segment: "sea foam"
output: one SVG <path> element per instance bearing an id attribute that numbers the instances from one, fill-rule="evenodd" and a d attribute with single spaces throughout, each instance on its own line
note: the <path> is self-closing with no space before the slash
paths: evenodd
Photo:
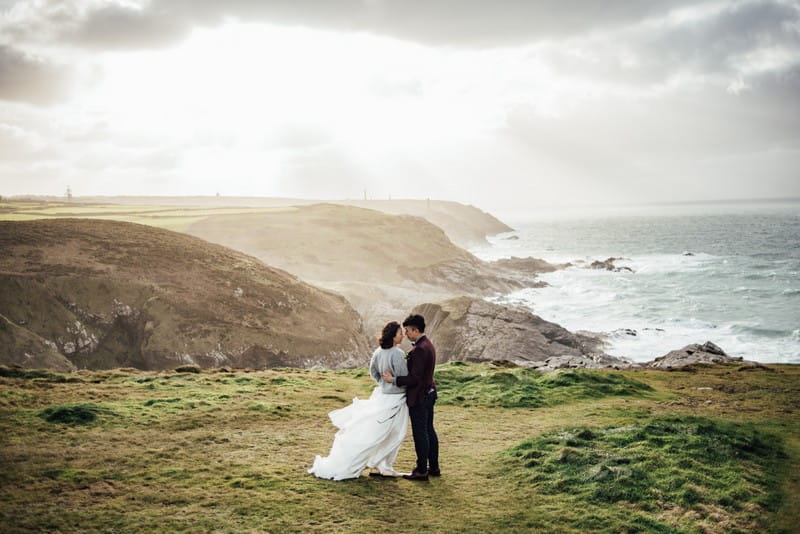
<path id="1" fill-rule="evenodd" d="M 714 342 L 731 355 L 762 362 L 800 363 L 800 308 L 798 304 L 797 273 L 800 268 L 800 222 L 791 214 L 768 208 L 764 213 L 751 210 L 744 214 L 724 213 L 713 215 L 653 216 L 517 221 L 516 240 L 508 240 L 509 233 L 490 239 L 491 245 L 472 250 L 484 260 L 532 256 L 556 263 L 570 262 L 574 266 L 538 276 L 549 287 L 525 289 L 494 298 L 498 302 L 527 307 L 540 316 L 572 330 L 583 330 L 605 334 L 608 353 L 644 362 L 691 343 Z M 614 257 L 614 266 L 632 269 L 615 271 L 588 268 L 592 261 Z"/>

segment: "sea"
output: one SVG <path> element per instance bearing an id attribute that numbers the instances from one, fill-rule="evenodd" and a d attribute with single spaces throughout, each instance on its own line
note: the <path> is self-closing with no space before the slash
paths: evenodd
<path id="1" fill-rule="evenodd" d="M 526 307 L 541 317 L 573 331 L 582 330 L 606 334 L 608 354 L 645 362 L 692 343 L 714 342 L 729 355 L 764 363 L 800 363 L 800 198 L 796 201 L 658 205 L 630 207 L 557 209 L 537 209 L 498 216 L 515 230 L 489 238 L 489 244 L 470 250 L 485 261 L 513 257 L 537 257 L 556 264 L 571 263 L 570 267 L 537 276 L 548 287 L 524 289 L 491 299 L 497 302 Z M 589 263 L 619 257 L 613 264 L 621 270 L 590 269 Z"/>

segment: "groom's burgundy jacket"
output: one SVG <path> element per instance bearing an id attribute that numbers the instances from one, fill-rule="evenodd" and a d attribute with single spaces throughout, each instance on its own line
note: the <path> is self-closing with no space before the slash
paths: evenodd
<path id="1" fill-rule="evenodd" d="M 396 376 L 395 384 L 406 388 L 407 403 L 410 408 L 423 403 L 426 393 L 436 386 L 433 379 L 436 358 L 435 348 L 427 336 L 420 337 L 409 353 L 407 363 L 409 372 L 408 376 Z"/>

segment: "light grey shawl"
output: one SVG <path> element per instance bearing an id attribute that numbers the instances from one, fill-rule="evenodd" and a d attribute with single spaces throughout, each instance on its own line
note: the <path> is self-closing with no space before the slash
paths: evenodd
<path id="1" fill-rule="evenodd" d="M 402 394 L 406 393 L 406 389 L 383 381 L 382 376 L 383 372 L 387 370 L 394 376 L 404 376 L 408 375 L 408 370 L 405 358 L 405 354 L 400 348 L 396 347 L 385 349 L 379 347 L 373 353 L 370 365 L 370 373 L 374 380 L 379 383 L 384 394 Z"/>

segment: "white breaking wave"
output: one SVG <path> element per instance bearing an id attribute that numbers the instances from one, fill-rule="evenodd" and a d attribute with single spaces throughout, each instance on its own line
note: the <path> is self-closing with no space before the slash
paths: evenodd
<path id="1" fill-rule="evenodd" d="M 472 250 L 479 257 L 488 261 L 511 257 L 537 257 L 556 264 L 570 262 L 573 267 L 539 275 L 538 279 L 549 283 L 549 287 L 525 289 L 493 299 L 498 302 L 524 306 L 545 319 L 560 324 L 571 331 L 582 330 L 605 334 L 607 341 L 606 353 L 645 362 L 689 344 L 712 341 L 731 355 L 762 362 L 800 363 L 800 307 L 798 303 L 797 273 L 799 265 L 795 231 L 790 227 L 770 236 L 776 244 L 768 248 L 763 234 L 748 236 L 749 220 L 716 220 L 704 219 L 696 221 L 679 220 L 680 228 L 672 228 L 670 220 L 654 225 L 650 220 L 630 221 L 631 225 L 641 224 L 640 228 L 621 231 L 619 221 L 611 221 L 605 229 L 597 220 L 586 224 L 572 222 L 565 226 L 532 224 L 515 232 L 490 239 L 490 245 Z M 610 258 L 620 258 L 613 265 L 633 270 L 611 271 L 587 268 L 592 261 Z M 505 239 L 513 234 L 519 239 Z"/>

